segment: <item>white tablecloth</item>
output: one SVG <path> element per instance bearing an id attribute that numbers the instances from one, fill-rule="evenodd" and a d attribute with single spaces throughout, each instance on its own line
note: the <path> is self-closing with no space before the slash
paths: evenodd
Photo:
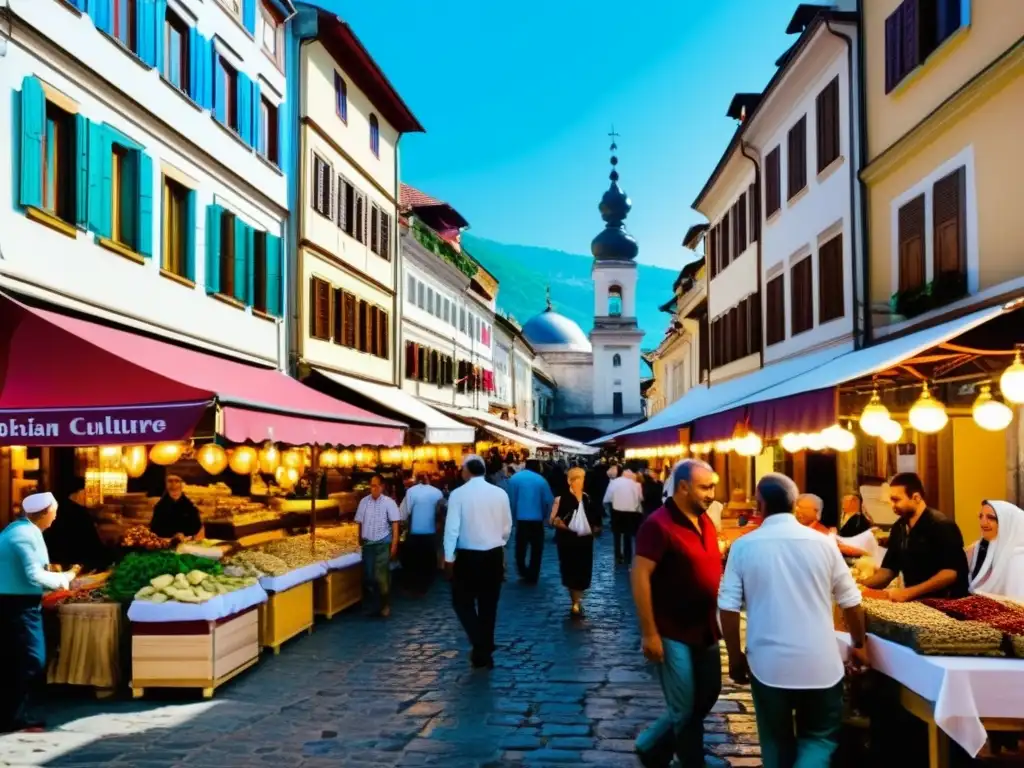
<path id="1" fill-rule="evenodd" d="M 355 552 L 342 555 L 326 562 L 326 566 L 328 570 L 338 570 L 353 566 L 362 563 L 361 553 Z"/>
<path id="2" fill-rule="evenodd" d="M 134 600 L 128 609 L 128 617 L 131 622 L 150 623 L 189 621 L 212 621 L 229 616 L 266 601 L 267 593 L 260 585 L 256 584 L 211 599 L 201 603 L 180 603 L 171 601 L 164 603 L 154 603 L 141 600 Z"/>
<path id="3" fill-rule="evenodd" d="M 906 647 L 871 635 L 867 644 L 872 667 L 934 704 L 934 718 L 938 727 L 974 757 L 988 738 L 980 718 L 1024 719 L 1024 659 L 923 656 Z M 850 645 L 850 634 L 837 632 L 837 639 L 845 657 Z"/>
<path id="4" fill-rule="evenodd" d="M 260 578 L 259 583 L 267 592 L 282 592 L 296 586 L 319 578 L 327 573 L 327 563 L 317 562 L 288 572 L 280 576 L 265 576 Z"/>

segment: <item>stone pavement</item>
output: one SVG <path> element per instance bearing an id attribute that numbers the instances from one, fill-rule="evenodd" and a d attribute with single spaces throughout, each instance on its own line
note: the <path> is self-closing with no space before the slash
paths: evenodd
<path id="1" fill-rule="evenodd" d="M 466 641 L 450 607 L 448 585 L 440 581 L 426 599 L 398 598 L 390 620 L 369 619 L 350 612 L 318 624 L 313 635 L 300 637 L 218 691 L 212 701 L 202 701 L 189 693 L 169 692 L 140 701 L 94 701 L 86 696 L 52 702 L 48 713 L 53 732 L 0 736 L 0 765 L 92 766 L 113 764 L 152 768 L 183 765 L 213 768 L 379 766 L 442 766 L 446 768 L 586 764 L 602 766 L 637 766 L 632 739 L 663 711 L 660 689 L 642 656 L 626 570 L 612 564 L 610 535 L 597 543 L 594 584 L 586 600 L 588 619 L 578 625 L 568 620 L 568 600 L 559 583 L 556 549 L 548 542 L 541 583 L 533 588 L 517 583 L 511 569 L 500 606 L 495 670 L 476 673 L 469 668 Z M 749 691 L 726 682 L 721 699 L 707 722 L 707 746 L 734 766 L 761 765 Z"/>

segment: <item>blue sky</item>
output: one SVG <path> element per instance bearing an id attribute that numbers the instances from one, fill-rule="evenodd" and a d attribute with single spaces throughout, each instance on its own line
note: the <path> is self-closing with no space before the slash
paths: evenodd
<path id="1" fill-rule="evenodd" d="M 640 244 L 640 261 L 678 269 L 689 257 L 680 244 L 686 227 L 702 219 L 689 206 L 712 171 L 736 126 L 724 113 L 734 92 L 761 90 L 774 72 L 774 61 L 793 40 L 783 32 L 798 0 L 390 0 L 319 0 L 348 20 L 428 132 L 406 137 L 402 143 L 402 179 L 452 204 L 468 219 L 473 234 L 505 242 L 551 247 L 575 253 L 589 253 L 589 242 L 602 226 L 596 206 L 608 182 L 608 133 L 613 122 L 619 134 L 621 183 L 635 205 L 627 224 Z"/>

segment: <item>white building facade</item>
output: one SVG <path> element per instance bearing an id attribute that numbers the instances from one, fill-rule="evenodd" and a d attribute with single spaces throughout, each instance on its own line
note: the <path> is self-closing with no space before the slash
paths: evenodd
<path id="1" fill-rule="evenodd" d="M 186 344 L 269 366 L 284 367 L 286 296 L 282 243 L 288 220 L 287 155 L 282 144 L 286 83 L 282 42 L 292 5 L 284 0 L 176 0 L 141 2 L 137 0 L 8 0 L 0 60 L 0 84 L 6 94 L 0 113 L 0 156 L 8 159 L 14 181 L 0 186 L 0 288 Z"/>

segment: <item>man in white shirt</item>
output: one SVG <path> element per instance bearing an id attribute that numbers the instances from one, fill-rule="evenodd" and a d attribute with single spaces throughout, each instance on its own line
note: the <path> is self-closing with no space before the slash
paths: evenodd
<path id="1" fill-rule="evenodd" d="M 626 470 L 622 475 L 611 480 L 605 493 L 603 502 L 606 507 L 610 507 L 611 525 L 613 536 L 616 562 L 629 564 L 632 559 L 632 542 L 642 518 L 642 489 L 630 470 Z"/>
<path id="2" fill-rule="evenodd" d="M 437 519 L 440 505 L 443 500 L 443 493 L 429 483 L 429 476 L 425 473 L 420 473 L 417 484 L 408 489 L 400 507 L 402 519 L 409 522 L 409 533 L 403 545 L 403 570 L 408 579 L 408 586 L 417 593 L 425 594 L 433 582 L 438 570 L 437 553 Z"/>
<path id="3" fill-rule="evenodd" d="M 854 642 L 853 662 L 865 662 L 865 628 L 860 592 L 832 539 L 803 525 L 792 514 L 799 493 L 794 482 L 782 474 L 768 474 L 757 485 L 757 501 L 765 522 L 755 531 L 740 538 L 732 545 L 718 599 L 722 629 L 728 650 L 730 678 L 739 683 L 750 681 L 765 768 L 789 768 L 795 765 L 826 768 L 836 747 L 841 726 L 844 665 L 834 636 L 833 599 L 841 608 Z M 741 651 L 740 612 L 745 603 L 747 614 L 747 653 Z"/>
<path id="4" fill-rule="evenodd" d="M 452 581 L 453 607 L 473 647 L 471 662 L 475 668 L 493 668 L 494 636 L 497 608 L 504 576 L 504 548 L 511 534 L 512 520 L 509 499 L 505 491 L 485 480 L 486 466 L 480 456 L 470 455 L 464 460 L 462 472 L 465 483 L 450 494 L 444 537 L 445 568 Z"/>

